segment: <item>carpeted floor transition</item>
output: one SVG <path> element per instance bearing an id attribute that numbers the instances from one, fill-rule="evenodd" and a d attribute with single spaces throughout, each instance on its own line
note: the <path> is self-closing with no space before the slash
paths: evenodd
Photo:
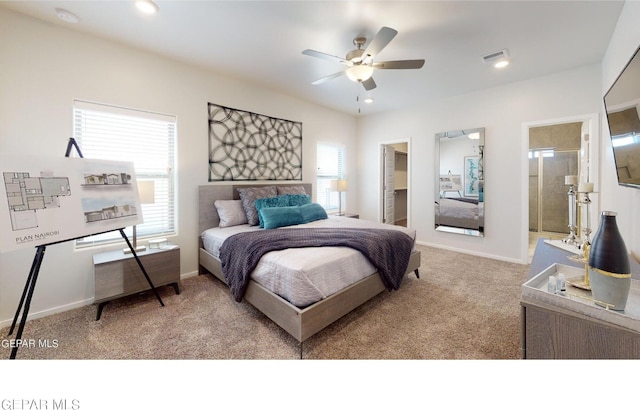
<path id="1" fill-rule="evenodd" d="M 227 286 L 208 274 L 182 280 L 181 293 L 177 296 L 169 286 L 158 289 L 165 305 L 161 307 L 152 292 L 148 292 L 114 301 L 105 307 L 101 320 L 95 321 L 96 305 L 91 305 L 28 322 L 21 338 L 49 343 L 49 347 L 20 347 L 15 359 L 301 359 L 516 359 L 520 359 L 520 285 L 526 281 L 529 265 L 511 263 L 418 245 L 422 255 L 419 280 L 412 274 L 405 280 L 400 290 L 382 293 L 307 340 L 302 345 L 249 304 L 234 302 Z M 1 330 L 0 340 L 9 339 L 8 327 Z M 10 358 L 10 349 L 3 344 L 3 358 Z"/>

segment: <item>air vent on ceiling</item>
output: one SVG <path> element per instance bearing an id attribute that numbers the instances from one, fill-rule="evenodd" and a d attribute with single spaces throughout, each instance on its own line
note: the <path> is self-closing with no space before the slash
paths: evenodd
<path id="1" fill-rule="evenodd" d="M 483 57 L 483 61 L 486 63 L 493 63 L 499 60 L 504 59 L 509 57 L 509 54 L 507 49 L 502 49 L 504 50 L 497 51 L 484 56 Z"/>

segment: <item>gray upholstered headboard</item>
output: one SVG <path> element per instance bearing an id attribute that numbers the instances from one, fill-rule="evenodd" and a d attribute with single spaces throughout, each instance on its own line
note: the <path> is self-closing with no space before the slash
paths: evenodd
<path id="1" fill-rule="evenodd" d="M 312 189 L 312 184 L 299 182 L 295 183 L 267 183 L 248 185 L 203 185 L 199 186 L 199 199 L 198 203 L 199 209 L 199 220 L 198 235 L 205 230 L 209 228 L 218 226 L 219 222 L 219 218 L 215 207 L 214 202 L 219 199 L 225 200 L 232 199 L 240 199 L 237 188 L 245 188 L 259 186 L 303 186 L 307 194 L 314 196 Z"/>

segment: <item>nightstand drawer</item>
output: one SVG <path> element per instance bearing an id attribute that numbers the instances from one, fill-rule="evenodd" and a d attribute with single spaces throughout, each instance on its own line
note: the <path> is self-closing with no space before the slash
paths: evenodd
<path id="1" fill-rule="evenodd" d="M 139 256 L 149 276 L 156 287 L 179 281 L 180 259 L 180 250 L 177 248 L 145 257 Z M 124 275 L 124 293 L 134 292 L 151 289 L 139 266 L 134 258 L 132 258 L 123 263 Z"/>
<path id="2" fill-rule="evenodd" d="M 95 283 L 94 287 L 95 291 L 95 300 L 97 301 L 106 299 L 124 293 L 124 273 L 123 264 L 120 262 L 112 262 L 94 266 L 94 279 Z"/>
<path id="3" fill-rule="evenodd" d="M 94 278 L 95 304 L 151 289 L 149 284 L 135 258 L 132 254 L 126 254 L 121 251 L 113 251 L 94 255 Z M 179 287 L 180 273 L 180 248 L 176 246 L 171 248 L 161 248 L 149 249 L 136 253 L 155 288 L 170 284 Z"/>

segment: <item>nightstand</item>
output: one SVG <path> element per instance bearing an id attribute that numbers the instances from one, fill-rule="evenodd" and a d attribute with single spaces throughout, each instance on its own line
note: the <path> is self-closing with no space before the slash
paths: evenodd
<path id="1" fill-rule="evenodd" d="M 151 289 L 144 275 L 132 254 L 126 254 L 121 250 L 96 254 L 93 256 L 94 268 L 94 284 L 95 298 L 94 303 L 98 304 L 98 309 L 96 320 L 100 319 L 103 308 L 109 301 L 129 295 L 146 291 Z M 175 245 L 169 245 L 159 248 L 151 248 L 137 254 L 155 288 L 166 285 L 171 285 L 177 294 L 181 293 L 179 287 L 180 273 L 180 248 Z"/>

